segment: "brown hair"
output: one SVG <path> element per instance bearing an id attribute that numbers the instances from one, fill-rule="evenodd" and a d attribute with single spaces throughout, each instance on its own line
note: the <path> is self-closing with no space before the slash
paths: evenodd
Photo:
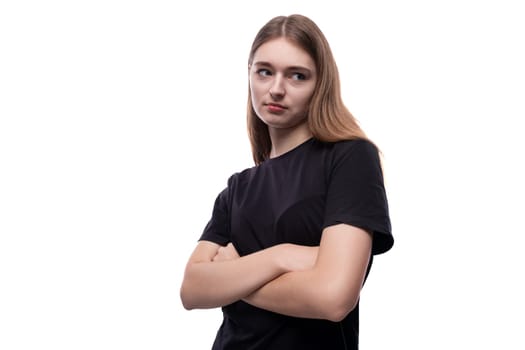
<path id="1" fill-rule="evenodd" d="M 308 125 L 313 137 L 321 141 L 331 142 L 354 139 L 368 139 L 353 116 L 343 103 L 341 95 L 339 73 L 329 43 L 320 29 L 311 19 L 302 15 L 295 14 L 288 16 L 279 16 L 272 19 L 261 28 L 254 39 L 249 56 L 248 63 L 249 67 L 252 63 L 255 52 L 264 43 L 275 38 L 284 37 L 298 45 L 310 55 L 315 62 L 318 77 L 315 89 L 309 105 L 308 114 Z M 248 134 L 251 143 L 253 159 L 257 165 L 268 159 L 271 149 L 271 142 L 267 125 L 259 119 L 252 105 L 251 94 L 249 90 L 248 94 L 247 119 Z"/>

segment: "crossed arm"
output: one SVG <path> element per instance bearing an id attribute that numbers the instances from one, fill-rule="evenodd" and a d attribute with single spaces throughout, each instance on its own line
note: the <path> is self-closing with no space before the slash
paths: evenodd
<path id="1" fill-rule="evenodd" d="M 199 242 L 187 264 L 181 290 L 181 298 L 186 309 L 220 307 L 242 299 L 249 304 L 274 312 L 298 317 L 328 319 L 334 321 L 342 320 L 357 304 L 371 253 L 372 239 L 371 234 L 359 228 L 344 224 L 327 227 L 323 232 L 320 247 L 309 247 L 290 244 L 281 244 L 240 258 L 232 245 L 222 247 L 214 243 L 203 241 Z"/>

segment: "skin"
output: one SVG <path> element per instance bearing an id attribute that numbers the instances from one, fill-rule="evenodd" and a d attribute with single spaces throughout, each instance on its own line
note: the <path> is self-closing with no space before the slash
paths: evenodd
<path id="1" fill-rule="evenodd" d="M 371 253 L 372 238 L 370 233 L 350 225 L 340 224 L 324 228 L 319 248 L 288 244 L 281 244 L 241 257 L 231 243 L 224 247 L 208 241 L 199 242 L 187 264 L 181 288 L 181 299 L 186 309 L 219 307 L 241 300 L 267 310 L 291 316 L 341 321 L 357 304 Z M 268 127 L 272 143 L 271 157 L 276 157 L 292 149 L 311 137 L 307 124 L 308 104 L 313 93 L 317 77 L 314 60 L 303 50 L 283 37 L 269 41 L 259 47 L 254 56 L 253 63 L 249 68 L 249 80 L 253 105 L 258 116 Z"/>
<path id="2" fill-rule="evenodd" d="M 267 42 L 259 47 L 254 55 L 252 64 L 249 68 L 249 80 L 253 107 L 260 119 L 267 125 L 272 143 L 271 158 L 284 153 L 310 138 L 311 134 L 307 125 L 307 119 L 308 105 L 315 88 L 317 77 L 315 63 L 311 57 L 301 48 L 284 38 L 279 38 Z"/>

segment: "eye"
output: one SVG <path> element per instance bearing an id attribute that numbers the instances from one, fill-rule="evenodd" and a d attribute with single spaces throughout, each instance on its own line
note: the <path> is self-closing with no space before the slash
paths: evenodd
<path id="1" fill-rule="evenodd" d="M 268 69 L 262 68 L 256 71 L 257 74 L 264 77 L 269 76 L 271 76 L 272 75 L 270 71 Z"/>
<path id="2" fill-rule="evenodd" d="M 306 80 L 306 76 L 304 74 L 296 72 L 297 73 L 293 73 L 291 76 L 293 80 Z"/>

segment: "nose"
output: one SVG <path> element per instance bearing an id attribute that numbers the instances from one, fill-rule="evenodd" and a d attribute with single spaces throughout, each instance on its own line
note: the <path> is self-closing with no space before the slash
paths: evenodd
<path id="1" fill-rule="evenodd" d="M 275 100 L 278 100 L 283 98 L 285 94 L 284 81 L 283 77 L 279 75 L 276 75 L 271 86 L 270 85 L 269 93 L 271 97 Z"/>

